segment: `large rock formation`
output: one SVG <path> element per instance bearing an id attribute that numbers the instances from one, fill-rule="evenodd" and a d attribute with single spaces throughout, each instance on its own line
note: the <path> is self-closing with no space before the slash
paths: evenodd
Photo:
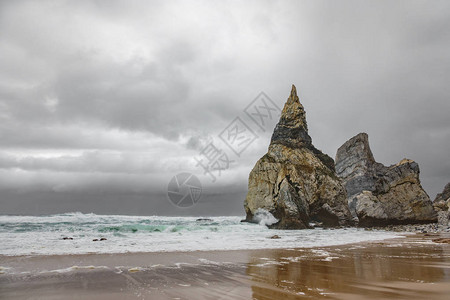
<path id="1" fill-rule="evenodd" d="M 388 167 L 376 162 L 370 149 L 367 133 L 360 133 L 348 141 L 338 149 L 336 157 L 336 173 L 342 179 L 347 191 L 349 207 L 354 219 L 359 220 L 359 226 L 369 226 L 393 224 L 422 223 L 436 222 L 436 215 L 429 197 L 420 184 L 419 175 L 419 167 L 417 163 L 408 159 L 404 159 L 397 164 Z"/>
<path id="2" fill-rule="evenodd" d="M 350 213 L 347 206 L 345 190 L 335 172 L 333 159 L 314 147 L 311 138 L 308 134 L 305 112 L 298 98 L 294 84 L 290 95 L 285 105 L 278 123 L 274 131 L 268 151 L 255 165 L 249 176 L 248 192 L 244 205 L 246 212 L 246 220 L 250 222 L 259 221 L 257 214 L 262 211 L 269 212 L 279 221 L 271 226 L 272 228 L 289 229 L 299 229 L 308 228 L 310 220 L 322 221 L 325 226 L 346 225 L 350 219 Z"/>
<path id="3" fill-rule="evenodd" d="M 437 195 L 433 203 L 433 205 L 438 214 L 438 223 L 442 225 L 446 226 L 450 225 L 450 183 L 448 183 L 444 188 L 443 192 L 438 194 Z"/>

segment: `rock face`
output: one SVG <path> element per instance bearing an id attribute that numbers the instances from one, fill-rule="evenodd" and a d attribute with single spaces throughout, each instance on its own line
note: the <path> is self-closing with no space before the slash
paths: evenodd
<path id="1" fill-rule="evenodd" d="M 437 195 L 433 203 L 433 205 L 438 214 L 438 223 L 442 225 L 446 226 L 450 225 L 450 183 L 448 183 L 445 187 L 442 193 L 437 194 Z"/>
<path id="2" fill-rule="evenodd" d="M 342 179 L 347 191 L 349 208 L 355 221 L 359 220 L 359 226 L 381 226 L 391 224 L 426 223 L 435 222 L 437 218 L 430 199 L 420 184 L 419 175 L 419 167 L 417 163 L 408 159 L 404 159 L 397 164 L 388 167 L 376 162 L 370 149 L 367 133 L 360 133 L 348 141 L 338 149 L 336 157 L 336 173 Z"/>
<path id="3" fill-rule="evenodd" d="M 246 212 L 246 221 L 254 222 L 257 212 L 263 210 L 270 212 L 278 221 L 269 227 L 283 229 L 299 229 L 308 228 L 310 220 L 322 221 L 325 226 L 333 226 L 349 224 L 350 216 L 346 199 L 346 192 L 335 172 L 333 159 L 314 147 L 311 138 L 308 134 L 305 112 L 303 107 L 298 98 L 294 84 L 290 95 L 283 109 L 279 122 L 274 130 L 268 151 L 255 165 L 249 176 L 248 192 L 244 205 Z"/>
<path id="4" fill-rule="evenodd" d="M 446 203 L 447 205 L 450 204 L 450 183 L 448 183 L 444 188 L 443 192 L 438 194 L 437 195 L 434 201 L 435 204 L 440 203 Z"/>

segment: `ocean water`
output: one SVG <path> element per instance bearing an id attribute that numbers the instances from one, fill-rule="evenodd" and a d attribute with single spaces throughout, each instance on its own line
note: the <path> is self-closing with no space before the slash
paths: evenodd
<path id="1" fill-rule="evenodd" d="M 260 224 L 241 223 L 242 216 L 228 217 L 204 217 L 211 220 L 198 221 L 199 217 L 124 216 L 120 215 L 103 215 L 76 213 L 67 213 L 58 215 L 38 216 L 0 216 L 0 255 L 46 255 L 69 254 L 147 252 L 161 252 L 211 250 L 230 250 L 253 249 L 318 247 L 377 240 L 399 237 L 399 235 L 392 232 L 380 231 L 367 231 L 363 229 L 352 228 L 340 229 L 315 229 L 291 231 L 267 229 L 263 219 Z M 269 239 L 275 234 L 280 236 L 280 239 Z M 101 238 L 107 239 L 102 241 L 92 241 Z M 73 238 L 64 240 L 65 237 Z"/>

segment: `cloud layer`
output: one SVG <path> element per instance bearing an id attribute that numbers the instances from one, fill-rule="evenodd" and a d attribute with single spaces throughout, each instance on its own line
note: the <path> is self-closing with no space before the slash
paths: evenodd
<path id="1" fill-rule="evenodd" d="M 149 199 L 163 198 L 170 177 L 181 171 L 193 172 L 201 179 L 210 194 L 226 191 L 235 198 L 229 204 L 215 205 L 226 214 L 235 211 L 245 193 L 247 176 L 257 159 L 265 152 L 269 142 L 271 129 L 264 132 L 245 116 L 244 109 L 262 90 L 281 108 L 294 82 L 306 109 L 310 133 L 316 146 L 333 157 L 337 148 L 353 135 L 363 131 L 369 134 L 372 149 L 377 160 L 385 164 L 393 164 L 408 156 L 420 164 L 422 183 L 432 198 L 450 181 L 450 124 L 448 120 L 450 88 L 448 84 L 450 77 L 450 4 L 446 1 L 338 1 L 247 1 L 243 4 L 230 1 L 58 1 L 12 1 L 0 3 L 0 192 L 2 204 L 7 213 L 19 213 L 34 201 L 42 203 L 36 212 L 47 212 L 48 206 L 32 194 L 44 192 L 56 199 L 72 199 L 61 207 L 65 210 L 77 209 L 77 200 L 104 193 L 98 204 L 113 196 L 118 199 L 117 212 L 127 205 L 128 194 L 138 194 Z M 251 127 L 259 137 L 238 158 L 217 136 L 238 115 Z M 198 165 L 195 159 L 210 141 L 227 152 L 232 162 L 214 184 Z M 101 213 L 101 205 L 93 205 Z M 162 205 L 160 200 L 149 200 Z"/>

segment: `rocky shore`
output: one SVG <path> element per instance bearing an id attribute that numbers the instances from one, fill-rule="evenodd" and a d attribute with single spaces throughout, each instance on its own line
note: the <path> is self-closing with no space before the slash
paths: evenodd
<path id="1" fill-rule="evenodd" d="M 433 234 L 446 233 L 450 233 L 450 226 L 446 226 L 436 223 L 431 223 L 427 224 L 413 224 L 395 225 L 381 226 L 367 227 L 366 230 L 382 230 L 398 232 L 407 232 L 416 233 Z"/>

